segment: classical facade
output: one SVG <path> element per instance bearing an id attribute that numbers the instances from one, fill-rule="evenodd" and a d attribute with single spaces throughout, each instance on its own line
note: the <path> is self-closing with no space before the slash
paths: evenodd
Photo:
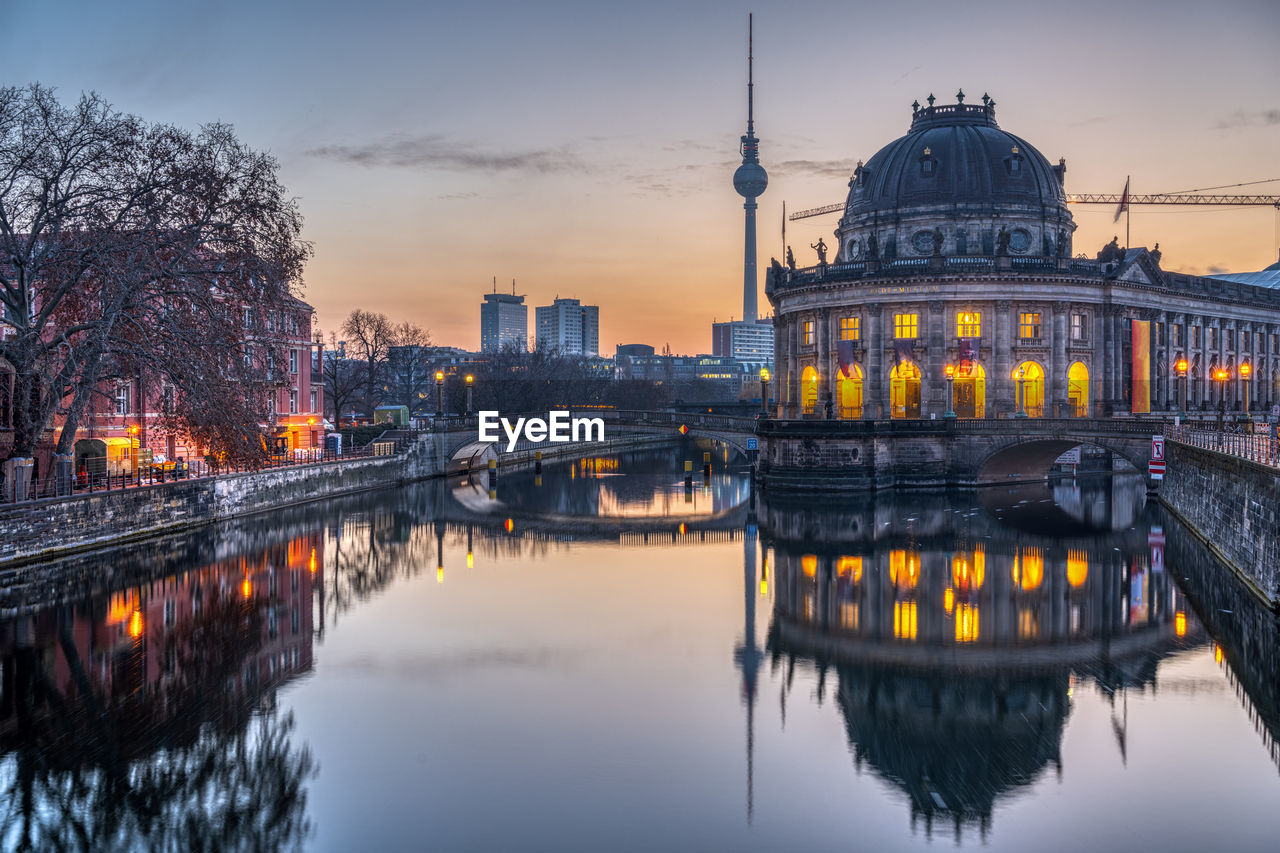
<path id="1" fill-rule="evenodd" d="M 883 148 L 854 172 L 830 261 L 799 269 L 774 262 L 765 287 L 776 314 L 775 416 L 782 418 L 890 419 L 906 418 L 1089 417 L 1189 412 L 1217 416 L 1220 409 L 1260 413 L 1280 401 L 1280 289 L 1162 270 L 1159 251 L 1109 245 L 1091 259 L 1072 251 L 1074 224 L 1065 193 L 1066 160 L 1052 164 L 1031 145 L 997 126 L 994 100 L 966 104 L 960 92 L 955 104 L 914 106 L 910 132 Z M 1185 379 L 1176 367 L 1185 359 Z"/>

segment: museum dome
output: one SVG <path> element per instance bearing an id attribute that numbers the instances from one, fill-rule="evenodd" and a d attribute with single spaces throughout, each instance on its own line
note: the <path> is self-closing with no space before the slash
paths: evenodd
<path id="1" fill-rule="evenodd" d="M 1074 229 L 1064 190 L 1065 160 L 1053 166 L 1034 146 L 997 126 L 994 101 L 984 94 L 981 104 L 966 104 L 961 90 L 955 104 L 935 105 L 931 94 L 928 107 L 914 104 L 910 131 L 882 148 L 864 164 L 860 162 L 851 180 L 844 213 L 837 232 L 844 261 L 861 257 L 873 232 L 886 257 L 935 253 L 932 236 L 935 229 L 942 232 L 941 254 L 995 254 L 996 236 L 1002 226 L 1013 236 L 1009 251 L 1016 254 L 1058 254 L 1058 236 L 1068 239 Z"/>

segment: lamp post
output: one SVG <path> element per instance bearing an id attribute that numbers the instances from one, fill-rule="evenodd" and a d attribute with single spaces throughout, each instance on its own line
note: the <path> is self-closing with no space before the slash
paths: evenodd
<path id="1" fill-rule="evenodd" d="M 135 483 L 138 484 L 139 466 L 139 459 L 141 447 L 139 442 L 137 449 L 133 446 L 135 441 L 138 441 L 138 437 L 140 433 L 140 428 L 137 424 L 128 426 L 127 431 L 130 437 L 130 455 L 132 459 L 132 477 Z"/>
<path id="2" fill-rule="evenodd" d="M 1178 413 L 1181 418 L 1186 418 L 1187 398 L 1187 374 L 1189 365 L 1187 359 L 1183 358 L 1179 358 L 1174 364 L 1176 375 L 1181 379 L 1181 405 Z"/>
<path id="3" fill-rule="evenodd" d="M 472 411 L 472 397 L 474 376 L 470 374 L 465 375 L 466 397 L 466 403 L 465 416 L 469 416 Z"/>
<path id="4" fill-rule="evenodd" d="M 1027 418 L 1028 414 L 1025 410 L 1025 393 L 1024 384 L 1025 368 L 1019 367 L 1016 373 L 1017 386 L 1016 387 L 1016 392 L 1018 400 L 1018 409 L 1014 416 L 1017 418 Z"/>
<path id="5" fill-rule="evenodd" d="M 954 405 L 953 386 L 956 370 L 955 366 L 951 364 L 947 364 L 944 369 L 946 377 L 948 391 L 947 402 L 947 411 L 943 414 L 944 419 L 955 419 L 957 416 L 954 410 Z"/>
<path id="6" fill-rule="evenodd" d="M 1244 406 L 1243 410 L 1243 414 L 1240 419 L 1243 421 L 1249 421 L 1249 415 L 1251 391 L 1250 381 L 1251 379 L 1252 367 L 1249 362 L 1245 361 L 1239 365 L 1239 374 Z"/>
<path id="7" fill-rule="evenodd" d="M 444 374 L 443 371 L 437 370 L 435 374 L 435 378 L 437 387 L 437 403 L 436 414 L 437 418 L 441 417 L 443 413 L 442 404 L 442 398 Z"/>
<path id="8" fill-rule="evenodd" d="M 1219 384 L 1218 424 L 1220 432 L 1223 428 L 1225 415 L 1225 385 L 1230 376 L 1229 371 L 1222 367 L 1214 368 L 1213 377 Z"/>
<path id="9" fill-rule="evenodd" d="M 760 372 L 761 386 L 761 412 L 762 416 L 767 418 L 769 413 L 768 400 L 768 388 L 770 373 L 767 368 L 762 368 Z"/>

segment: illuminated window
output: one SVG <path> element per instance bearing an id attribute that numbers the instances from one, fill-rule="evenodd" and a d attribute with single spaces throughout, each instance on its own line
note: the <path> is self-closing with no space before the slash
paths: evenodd
<path id="1" fill-rule="evenodd" d="M 1088 339 L 1087 330 L 1087 315 L 1079 313 L 1073 313 L 1071 316 L 1071 341 L 1084 341 Z"/>
<path id="2" fill-rule="evenodd" d="M 975 642 L 979 635 L 979 612 L 977 606 L 966 603 L 961 603 L 955 609 L 955 639 L 957 643 Z"/>
<path id="3" fill-rule="evenodd" d="M 854 316 L 840 318 L 839 333 L 839 340 L 860 341 L 860 317 Z"/>
<path id="4" fill-rule="evenodd" d="M 1020 312 L 1019 329 L 1019 338 L 1026 340 L 1040 339 L 1041 335 L 1041 314 L 1038 312 Z"/>
<path id="5" fill-rule="evenodd" d="M 980 312 L 960 312 L 957 316 L 957 336 L 963 338 L 975 338 L 980 337 L 981 332 Z"/>
<path id="6" fill-rule="evenodd" d="M 890 551 L 889 560 L 890 581 L 895 586 L 905 589 L 914 588 L 918 582 L 920 570 L 920 552 L 895 549 Z"/>
<path id="7" fill-rule="evenodd" d="M 894 313 L 894 337 L 897 339 L 915 339 L 918 335 L 918 314 L 914 313 Z"/>
<path id="8" fill-rule="evenodd" d="M 917 635 L 917 605 L 915 601 L 894 601 L 894 637 L 901 639 L 914 640 Z"/>
<path id="9" fill-rule="evenodd" d="M 802 325 L 802 345 L 812 346 L 815 342 L 815 325 L 813 320 L 805 320 Z"/>

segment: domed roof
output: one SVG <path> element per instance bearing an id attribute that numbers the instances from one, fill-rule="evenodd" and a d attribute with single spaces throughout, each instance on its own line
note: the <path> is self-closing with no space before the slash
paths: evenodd
<path id="1" fill-rule="evenodd" d="M 913 119 L 909 133 L 885 146 L 855 172 L 846 204 L 846 217 L 856 219 L 873 212 L 958 204 L 983 209 L 1010 207 L 1021 209 L 1048 207 L 1056 215 L 1067 213 L 1063 179 L 1066 165 L 1051 166 L 1043 155 L 1024 140 L 999 128 L 995 119 L 994 102 L 984 95 L 983 104 L 964 104 L 962 91 L 956 104 L 932 106 L 913 105 Z"/>

